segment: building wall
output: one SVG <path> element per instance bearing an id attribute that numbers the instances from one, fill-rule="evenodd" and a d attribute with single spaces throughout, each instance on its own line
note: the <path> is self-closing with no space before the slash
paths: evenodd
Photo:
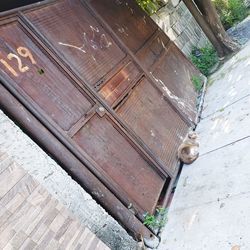
<path id="1" fill-rule="evenodd" d="M 157 13 L 151 16 L 152 18 L 158 25 L 183 52 L 187 56 L 189 56 L 191 52 L 193 46 L 202 47 L 209 41 L 206 36 L 193 17 L 185 5 L 182 1 L 175 6 L 175 8 L 171 0 L 168 0 L 165 6 L 160 9 Z"/>

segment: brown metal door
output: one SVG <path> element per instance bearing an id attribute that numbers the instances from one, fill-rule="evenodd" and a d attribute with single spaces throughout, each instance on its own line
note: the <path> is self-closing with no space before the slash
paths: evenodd
<path id="1" fill-rule="evenodd" d="M 8 87 L 17 93 L 20 99 L 25 101 L 26 105 L 33 108 L 34 112 L 44 121 L 42 122 L 58 134 L 59 138 L 86 162 L 95 174 L 114 192 L 128 205 L 132 204 L 136 211 L 142 215 L 146 211 L 153 212 L 162 189 L 166 178 L 162 176 L 150 166 L 150 162 L 137 150 L 136 146 L 109 114 L 95 99 L 95 98 L 83 90 L 59 68 L 55 66 L 55 62 L 25 34 L 24 29 L 18 22 L 3 25 L 0 30 L 1 42 L 0 49 L 1 57 L 0 66 L 2 74 L 8 83 Z"/>
<path id="2" fill-rule="evenodd" d="M 0 75 L 4 85 L 64 146 L 108 188 L 110 197 L 114 194 L 117 199 L 142 221 L 144 212 L 154 213 L 156 205 L 162 205 L 167 198 L 178 169 L 176 153 L 178 146 L 195 119 L 195 93 L 191 84 L 191 76 L 198 73 L 182 54 L 156 26 L 151 19 L 142 12 L 133 1 L 101 0 L 82 1 L 78 0 L 53 1 L 34 9 L 21 12 L 15 17 L 11 16 L 3 19 L 0 28 Z M 120 218 L 119 208 L 114 203 L 105 205 L 116 217 Z M 102 198 L 94 194 L 98 200 Z"/>
<path id="3" fill-rule="evenodd" d="M 62 1 L 46 8 L 34 11 L 26 14 L 31 26 L 35 27 L 68 64 L 70 68 L 76 71 L 85 84 L 99 94 L 107 103 L 110 107 L 117 111 L 124 102 L 129 103 L 128 96 L 132 94 L 135 86 L 141 83 L 143 76 L 154 89 L 158 89 L 158 98 L 164 97 L 167 108 L 155 121 L 156 117 L 152 117 L 151 123 L 147 123 L 147 131 L 158 129 L 158 134 L 154 139 L 151 134 L 134 127 L 135 125 L 126 120 L 118 113 L 121 122 L 127 124 L 130 131 L 151 155 L 163 171 L 174 177 L 177 165 L 176 152 L 177 148 L 195 117 L 195 93 L 190 80 L 191 76 L 196 71 L 180 52 L 156 26 L 139 8 L 133 1 L 122 2 L 118 1 L 89 1 L 90 5 L 81 4 L 78 0 L 73 1 Z M 150 94 L 146 88 L 141 90 L 144 96 Z M 168 154 L 168 160 L 164 159 L 163 154 Z M 153 106 L 159 106 L 157 98 Z M 67 25 L 65 28 L 65 16 L 67 16 Z M 64 32 L 60 32 L 60 27 L 64 27 Z M 176 73 L 175 67 L 181 70 Z M 154 122 L 154 127 L 158 124 L 156 129 L 151 126 Z M 167 133 L 169 137 L 165 141 Z M 173 122 L 172 116 L 176 117 Z"/>

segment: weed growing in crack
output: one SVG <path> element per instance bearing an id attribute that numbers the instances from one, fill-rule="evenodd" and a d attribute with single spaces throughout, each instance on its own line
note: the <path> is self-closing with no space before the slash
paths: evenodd
<path id="1" fill-rule="evenodd" d="M 167 221 L 167 214 L 168 210 L 165 208 L 158 207 L 156 210 L 156 215 L 153 215 L 149 213 L 146 213 L 144 217 L 145 218 L 143 224 L 153 229 L 160 228 L 164 227 Z"/>
<path id="2" fill-rule="evenodd" d="M 191 79 L 192 82 L 196 91 L 196 92 L 200 92 L 201 88 L 202 90 L 203 82 L 201 76 L 193 75 Z"/>

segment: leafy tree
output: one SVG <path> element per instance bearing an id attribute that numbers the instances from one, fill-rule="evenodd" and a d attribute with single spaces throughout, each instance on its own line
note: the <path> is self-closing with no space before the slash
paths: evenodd
<path id="1" fill-rule="evenodd" d="M 215 5 L 216 9 L 219 14 L 221 20 L 224 27 L 227 29 L 231 27 L 235 24 L 241 21 L 245 18 L 247 17 L 248 13 L 247 9 L 243 1 L 241 0 L 213 0 L 213 2 Z"/>
<path id="2" fill-rule="evenodd" d="M 222 24 L 213 2 L 210 0 L 182 0 L 186 5 L 209 39 L 217 51 L 218 55 L 221 59 L 226 55 L 238 50 L 240 46 L 236 42 L 232 40 L 226 32 Z"/>
<path id="3" fill-rule="evenodd" d="M 162 8 L 163 2 L 160 0 L 136 0 L 140 7 L 150 15 L 151 15 L 157 11 L 161 6 Z"/>

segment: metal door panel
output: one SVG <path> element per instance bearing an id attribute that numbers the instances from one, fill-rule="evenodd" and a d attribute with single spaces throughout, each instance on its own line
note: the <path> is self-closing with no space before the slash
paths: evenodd
<path id="1" fill-rule="evenodd" d="M 0 28 L 0 61 L 0 71 L 5 77 L 9 79 L 26 94 L 54 121 L 64 130 L 67 131 L 77 122 L 83 117 L 86 112 L 91 109 L 94 103 L 90 98 L 85 95 L 76 88 L 64 74 L 60 72 L 56 66 L 47 57 L 30 39 L 22 30 L 17 23 L 13 23 Z M 33 59 L 31 61 L 29 57 L 22 56 L 18 53 L 24 54 L 28 52 L 31 54 Z"/>
<path id="2" fill-rule="evenodd" d="M 73 136 L 73 139 L 105 172 L 110 178 L 124 190 L 131 201 L 131 204 L 137 203 L 144 211 L 153 212 L 164 184 L 164 181 L 135 150 L 127 140 L 121 135 L 112 121 L 105 116 L 101 118 L 95 115 Z"/>
<path id="3" fill-rule="evenodd" d="M 196 101 L 196 97 L 197 95 L 194 89 L 192 81 L 192 76 L 199 76 L 200 74 L 191 64 L 185 57 L 179 49 L 171 42 L 167 50 L 159 61 L 155 67 L 152 71 L 152 74 L 158 83 L 162 85 L 166 86 L 171 93 L 173 97 L 171 98 L 178 98 L 176 104 L 177 105 L 179 104 L 182 111 L 191 121 L 195 120 L 197 114 Z"/>
<path id="4" fill-rule="evenodd" d="M 145 68 L 151 72 L 155 66 L 160 60 L 160 59 L 163 54 L 168 48 L 170 41 L 170 39 L 161 31 L 157 31 L 155 35 L 136 53 L 136 55 L 140 62 Z"/>
<path id="5" fill-rule="evenodd" d="M 162 162 L 166 172 L 175 173 L 177 165 L 177 157 L 176 153 L 179 146 L 188 130 L 187 124 L 174 112 L 164 99 L 161 93 L 144 78 L 140 81 L 124 104 L 119 107 L 117 111 L 118 113 L 140 137 Z"/>
<path id="6" fill-rule="evenodd" d="M 100 90 L 99 92 L 110 106 L 112 106 L 126 91 L 131 85 L 137 79 L 140 74 L 140 73 L 137 67 L 130 61 L 125 67 L 124 67 L 116 74 L 109 80 L 106 83 Z"/>
<path id="7" fill-rule="evenodd" d="M 131 51 L 135 52 L 139 50 L 144 44 L 153 34 L 158 28 L 158 27 L 146 14 L 142 12 L 137 4 L 134 0 L 128 0 L 124 1 L 120 0 L 88 0 L 93 8 L 100 14 L 110 26 L 113 30 L 122 40 Z"/>
<path id="8" fill-rule="evenodd" d="M 91 86 L 95 85 L 100 79 L 117 65 L 125 56 L 124 52 L 120 49 L 109 35 L 104 31 L 102 27 L 82 5 L 79 0 L 67 0 L 63 1 L 59 1 L 52 5 L 25 14 L 33 24 L 51 43 L 63 56 L 65 60 L 69 62 L 71 66 L 78 71 Z"/>

